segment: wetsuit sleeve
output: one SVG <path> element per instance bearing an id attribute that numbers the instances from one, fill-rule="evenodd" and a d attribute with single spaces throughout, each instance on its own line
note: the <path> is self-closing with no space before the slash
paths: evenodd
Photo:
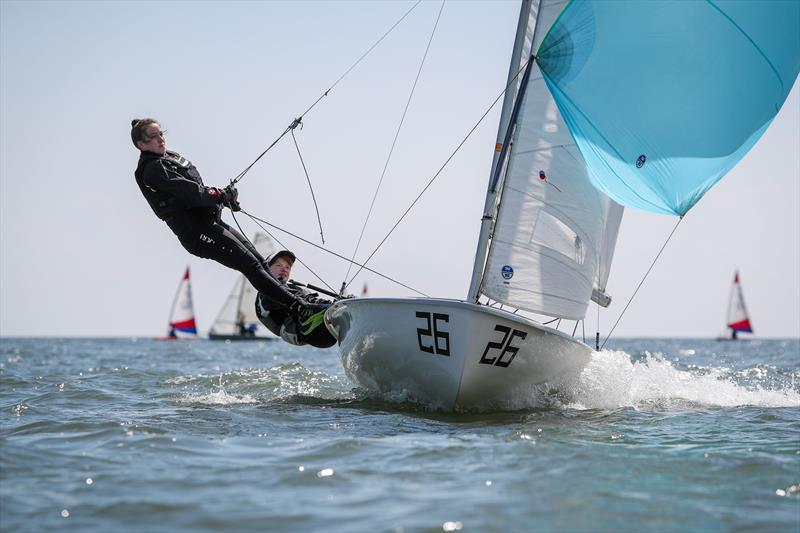
<path id="1" fill-rule="evenodd" d="M 327 299 L 321 298 L 318 293 L 309 293 L 311 294 L 306 294 L 301 297 L 305 300 L 310 303 L 319 304 L 330 304 L 333 302 Z"/>
<path id="2" fill-rule="evenodd" d="M 222 203 L 223 197 L 214 188 L 206 187 L 200 183 L 187 178 L 171 168 L 160 159 L 156 159 L 145 167 L 143 175 L 143 181 L 145 185 L 153 189 L 170 194 L 184 203 L 187 208 L 204 207 L 212 207 Z"/>

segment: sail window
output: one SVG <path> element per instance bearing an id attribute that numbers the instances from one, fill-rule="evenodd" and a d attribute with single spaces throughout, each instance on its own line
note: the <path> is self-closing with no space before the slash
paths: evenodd
<path id="1" fill-rule="evenodd" d="M 586 246 L 580 236 L 562 221 L 547 211 L 541 210 L 534 225 L 530 242 L 557 252 L 579 265 L 583 264 L 586 258 Z"/>

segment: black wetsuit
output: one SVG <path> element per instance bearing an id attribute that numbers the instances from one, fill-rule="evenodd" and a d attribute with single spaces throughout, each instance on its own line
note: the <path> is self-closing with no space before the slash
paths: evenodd
<path id="1" fill-rule="evenodd" d="M 147 151 L 142 151 L 135 174 L 136 182 L 157 217 L 165 221 L 187 251 L 196 256 L 213 260 L 242 273 L 259 292 L 264 292 L 280 307 L 288 307 L 296 298 L 273 278 L 264 267 L 264 259 L 245 237 L 221 220 L 223 196 L 218 189 L 205 186 L 199 173 L 192 163 L 175 152 L 169 151 L 163 156 Z"/>
<path id="2" fill-rule="evenodd" d="M 302 333 L 302 328 L 297 317 L 277 305 L 267 296 L 259 292 L 255 301 L 256 314 L 261 322 L 273 333 L 278 336 L 286 342 L 296 345 L 309 345 L 320 348 L 326 348 L 334 345 L 336 340 L 323 324 L 307 335 Z M 311 293 L 296 285 L 290 281 L 287 288 L 297 296 L 311 303 L 322 303 L 329 304 L 330 301 L 319 298 L 316 293 Z"/>

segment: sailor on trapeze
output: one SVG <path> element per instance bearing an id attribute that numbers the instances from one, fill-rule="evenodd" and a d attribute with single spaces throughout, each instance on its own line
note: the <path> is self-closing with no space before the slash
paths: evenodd
<path id="1" fill-rule="evenodd" d="M 237 191 L 232 184 L 222 189 L 205 186 L 196 167 L 178 153 L 166 150 L 164 132 L 157 121 L 151 118 L 132 120 L 131 139 L 141 153 L 135 173 L 136 182 L 157 217 L 165 222 L 188 252 L 198 257 L 211 259 L 244 275 L 249 281 L 273 306 L 298 319 L 303 324 L 318 326 L 329 303 L 312 303 L 297 295 L 273 277 L 265 268 L 265 260 L 246 238 L 221 220 L 222 206 L 228 207 L 233 211 L 240 210 Z"/>

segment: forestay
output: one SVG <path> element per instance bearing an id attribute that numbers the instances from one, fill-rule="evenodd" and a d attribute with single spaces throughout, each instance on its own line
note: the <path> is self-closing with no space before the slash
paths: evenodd
<path id="1" fill-rule="evenodd" d="M 800 71 L 800 3 L 796 0 L 709 0 L 703 1 L 575 0 L 568 5 L 537 50 L 538 61 L 559 108 L 591 169 L 593 183 L 622 205 L 682 216 L 743 157 L 761 136 L 780 109 Z"/>
<path id="2" fill-rule="evenodd" d="M 591 185 L 585 162 L 536 65 L 532 67 L 521 102 L 507 159 L 496 163 L 506 165 L 498 209 L 480 291 L 491 299 L 522 309 L 551 316 L 573 319 L 583 319 L 594 289 L 595 300 L 607 306 L 610 299 L 604 292 L 623 209 Z M 517 43 L 522 49 L 512 62 L 511 71 L 517 72 L 564 8 L 566 1 L 545 1 L 530 8 L 528 22 L 520 21 L 520 27 L 525 27 L 526 36 Z"/>

